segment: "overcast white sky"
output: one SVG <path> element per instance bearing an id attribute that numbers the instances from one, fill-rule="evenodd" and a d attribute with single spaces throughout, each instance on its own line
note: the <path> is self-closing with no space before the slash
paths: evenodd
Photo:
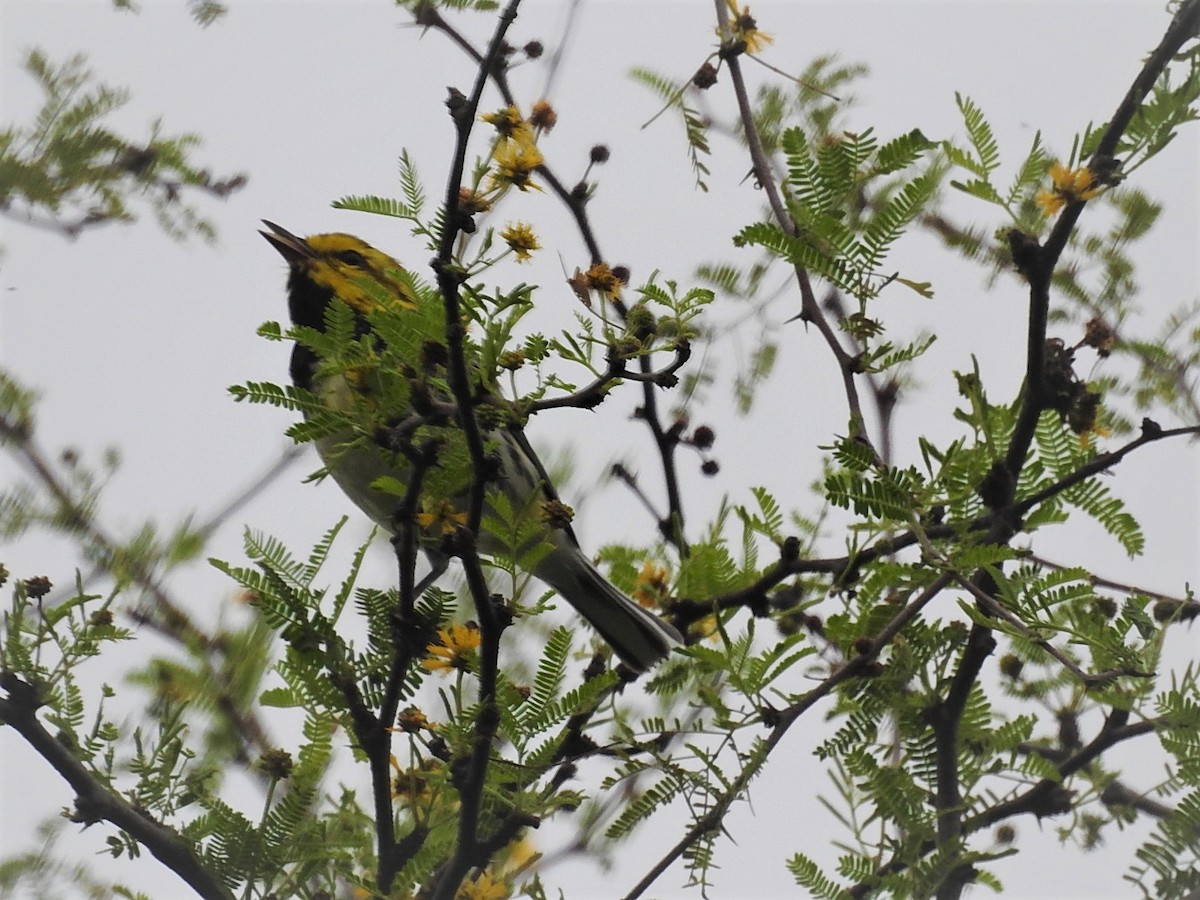
<path id="1" fill-rule="evenodd" d="M 474 73 L 469 62 L 438 35 L 420 36 L 388 2 L 234 2 L 232 14 L 206 31 L 192 25 L 182 3 L 148 0 L 139 16 L 112 12 L 104 2 L 1 1 L 0 10 L 0 122 L 26 121 L 39 99 L 20 67 L 26 48 L 39 47 L 57 61 L 82 50 L 104 82 L 130 87 L 134 100 L 117 119 L 134 138 L 160 113 L 166 132 L 197 131 L 206 143 L 197 157 L 220 175 L 246 171 L 250 186 L 224 203 L 197 200 L 220 230 L 217 246 L 172 243 L 148 221 L 90 232 L 75 242 L 0 219 L 0 349 L 3 365 L 43 394 L 38 435 L 47 448 L 75 445 L 92 461 L 106 445 L 119 445 L 125 464 L 108 492 L 102 518 L 113 531 L 127 534 L 148 518 L 168 527 L 185 514 L 212 512 L 282 452 L 286 413 L 234 404 L 225 391 L 234 382 L 285 379 L 287 349 L 254 336 L 261 321 L 284 318 L 282 262 L 255 231 L 263 217 L 302 233 L 353 230 L 419 269 L 429 252 L 391 221 L 328 209 L 330 201 L 345 194 L 398 194 L 396 158 L 404 147 L 414 156 L 432 199 L 440 196 L 452 132 L 442 104 L 447 84 L 467 90 Z M 777 42 L 764 57 L 793 73 L 821 53 L 870 64 L 872 73 L 858 85 L 852 128 L 874 127 L 884 138 L 918 126 L 934 140 L 960 132 L 953 93 L 968 94 L 988 113 L 1010 166 L 1022 157 L 1039 127 L 1047 143 L 1065 154 L 1074 133 L 1109 116 L 1168 21 L 1160 2 L 757 2 L 751 9 Z M 625 76 L 635 65 L 686 78 L 713 45 L 710 2 L 585 2 L 552 94 L 561 122 L 542 147 L 567 182 L 582 175 L 589 146 L 603 142 L 613 150 L 590 211 L 608 258 L 632 267 L 635 284 L 655 269 L 686 284 L 702 261 L 740 260 L 729 236 L 755 216 L 759 198 L 740 182 L 749 165 L 731 144 L 717 140 L 708 195 L 694 191 L 679 127 L 668 116 L 642 131 L 658 100 Z M 908 277 L 935 283 L 933 302 L 897 289 L 876 310 L 903 335 L 931 326 L 942 336 L 917 373 L 926 393 L 899 413 L 898 459 L 914 460 L 917 433 L 954 434 L 952 369 L 966 370 L 974 354 L 994 397 L 1011 395 L 1020 377 L 1024 314 L 1023 288 L 1011 277 L 986 294 L 979 276 L 926 241 L 912 241 L 890 260 Z M 708 482 L 684 464 L 697 529 L 726 497 L 744 503 L 751 485 L 764 484 L 802 509 L 819 461 L 812 449 L 843 429 L 844 413 L 832 366 L 815 335 L 782 323 L 781 369 L 750 420 L 736 419 L 723 389 L 693 419 L 716 425 L 721 476 Z M 1122 467 L 1114 485 L 1147 527 L 1148 555 L 1132 563 L 1096 531 L 1077 531 L 1056 546 L 1060 559 L 1079 550 L 1105 574 L 1178 594 L 1195 575 L 1197 532 L 1196 452 L 1181 443 L 1151 447 Z M 827 784 L 809 760 L 811 743 L 801 728 L 728 826 L 738 846 L 720 845 L 715 897 L 783 896 L 792 884 L 782 862 L 792 851 L 818 852 L 833 832 L 811 799 Z M 611 459 L 648 460 L 642 430 L 627 418 L 634 399 L 617 398 L 597 410 L 539 417 L 530 430 L 541 447 L 572 447 L 577 453 L 584 543 L 593 548 L 619 536 L 651 541 L 655 524 L 632 513 L 620 489 L 599 483 Z M 1139 273 L 1149 319 L 1196 297 L 1197 141 L 1193 132 L 1153 163 L 1144 186 L 1170 205 Z M 300 486 L 301 466 L 216 535 L 207 555 L 239 560 L 243 524 L 278 535 L 299 549 L 310 545 L 349 506 L 333 486 Z M 1134 897 L 1121 878 L 1129 853 L 1083 856 L 1053 847 L 1053 823 L 1045 839 L 1000 873 L 1014 898 Z M 562 272 L 586 262 L 581 243 L 548 193 L 516 197 L 502 218 L 535 222 L 546 248 L 539 263 L 512 276 L 547 286 L 544 331 L 565 323 L 571 307 Z M 69 795 L 9 733 L 1 733 L 5 851 L 25 847 L 32 823 L 69 802 Z M 639 836 L 604 881 L 580 867 L 595 889 L 575 886 L 568 896 L 607 898 L 630 886 L 677 834 L 664 824 Z M 64 585 L 74 565 L 53 542 L 30 538 L 2 551 L 7 568 L 21 576 L 44 573 Z M 564 3 L 525 5 L 510 40 L 557 43 Z M 211 609 L 232 587 L 199 563 L 173 580 L 175 592 Z M 120 879 L 170 897 L 173 881 L 154 880 L 155 862 L 121 867 Z M 545 69 L 531 64 L 513 79 L 524 105 L 539 97 Z M 657 897 L 683 896 L 679 868 L 660 880 Z M 708 95 L 714 110 L 732 108 L 724 82 Z M 997 226 L 989 208 L 959 206 L 974 221 Z M 736 347 L 714 348 L 730 373 Z M 1026 838 L 1039 826 L 1017 822 Z"/>

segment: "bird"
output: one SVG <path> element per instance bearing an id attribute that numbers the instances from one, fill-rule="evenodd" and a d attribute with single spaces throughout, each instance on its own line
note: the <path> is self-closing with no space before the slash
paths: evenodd
<path id="1" fill-rule="evenodd" d="M 265 219 L 261 234 L 287 262 L 288 313 L 299 337 L 290 356 L 291 382 L 320 400 L 304 413 L 310 425 L 322 417 L 333 422 L 314 442 L 327 470 L 349 499 L 385 530 L 396 533 L 396 513 L 420 456 L 411 438 L 419 433 L 436 458 L 421 477 L 421 546 L 438 576 L 448 563 L 438 537 L 464 522 L 471 459 L 445 379 L 444 307 L 438 295 L 422 287 L 398 261 L 357 237 L 343 233 L 321 233 L 302 238 Z M 584 553 L 565 515 L 547 525 L 544 511 L 565 510 L 541 462 L 495 390 L 477 386 L 477 418 L 496 463 L 487 509 L 493 515 L 511 522 L 518 513 L 523 523 L 519 547 L 537 545 L 530 554 L 514 554 L 530 573 L 555 590 L 594 628 L 629 669 L 640 674 L 661 662 L 684 640 L 678 630 L 612 585 Z M 481 528 L 477 546 L 482 553 L 512 552 L 510 544 Z M 477 359 L 478 348 L 468 343 L 466 351 Z"/>

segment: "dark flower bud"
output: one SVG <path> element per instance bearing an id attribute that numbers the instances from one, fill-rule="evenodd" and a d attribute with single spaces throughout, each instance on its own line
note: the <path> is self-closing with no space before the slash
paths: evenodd
<path id="1" fill-rule="evenodd" d="M 271 780 L 280 780 L 288 778 L 292 771 L 294 764 L 291 754 L 287 751 L 282 749 L 271 749 L 264 752 L 258 760 L 258 766 Z"/>
<path id="2" fill-rule="evenodd" d="M 52 587 L 51 581 L 45 576 L 37 576 L 25 580 L 24 585 L 27 596 L 33 599 L 39 599 L 47 595 L 50 591 Z"/>
<path id="3" fill-rule="evenodd" d="M 711 63 L 706 61 L 696 72 L 693 76 L 691 82 L 695 87 L 701 90 L 705 90 L 716 84 L 717 80 L 717 69 Z"/>
<path id="4" fill-rule="evenodd" d="M 706 425 L 696 427 L 693 433 L 691 439 L 692 444 L 700 450 L 706 450 L 711 448 L 715 440 L 715 433 L 713 429 Z"/>
<path id="5" fill-rule="evenodd" d="M 1009 679 L 1015 680 L 1019 678 L 1023 669 L 1024 663 L 1020 658 L 1012 654 L 1007 654 L 1002 656 L 999 662 L 1000 672 Z"/>

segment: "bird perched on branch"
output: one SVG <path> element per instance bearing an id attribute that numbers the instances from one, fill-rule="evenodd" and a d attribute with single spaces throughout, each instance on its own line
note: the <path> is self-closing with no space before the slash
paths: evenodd
<path id="1" fill-rule="evenodd" d="M 466 523 L 465 504 L 473 470 L 457 405 L 447 386 L 444 306 L 436 293 L 421 287 L 397 261 L 354 236 L 334 232 L 302 238 L 268 221 L 261 233 L 287 261 L 289 314 L 298 336 L 289 365 L 293 383 L 312 394 L 305 425 L 329 472 L 349 498 L 373 520 L 394 534 L 401 505 L 413 511 L 422 546 L 438 574 L 445 568 L 447 544 Z M 483 553 L 511 553 L 518 563 L 559 593 L 592 625 L 628 667 L 641 672 L 663 659 L 683 639 L 674 628 L 609 584 L 582 551 L 569 525 L 570 510 L 559 501 L 545 470 L 495 388 L 477 384 L 475 414 L 494 465 L 488 492 L 486 525 L 476 537 Z M 478 348 L 467 344 L 468 364 L 478 369 Z"/>

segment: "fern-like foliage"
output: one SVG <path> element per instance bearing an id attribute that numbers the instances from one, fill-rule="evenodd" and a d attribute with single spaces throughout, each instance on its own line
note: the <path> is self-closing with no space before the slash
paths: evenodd
<path id="1" fill-rule="evenodd" d="M 708 136 L 709 124 L 703 116 L 685 102 L 687 84 L 679 85 L 668 78 L 645 68 L 632 69 L 631 77 L 656 93 L 667 108 L 678 111 L 684 126 L 689 159 L 695 176 L 696 186 L 703 191 L 708 191 L 706 179 L 710 172 L 703 159 L 711 154 Z"/>
<path id="2" fill-rule="evenodd" d="M 933 197 L 940 177 L 934 169 L 909 176 L 890 189 L 878 205 L 862 215 L 855 215 L 861 194 L 876 181 L 912 168 L 934 144 L 916 130 L 880 145 L 870 129 L 858 134 L 847 133 L 814 147 L 802 131 L 795 128 L 784 131 L 781 142 L 788 174 L 785 186 L 796 233 L 791 235 L 775 225 L 763 222 L 747 226 L 734 238 L 737 246 L 757 245 L 788 261 L 823 277 L 863 303 L 877 295 L 890 279 L 879 270 L 892 246 Z"/>
<path id="3" fill-rule="evenodd" d="M 1066 478 L 1095 456 L 1095 450 L 1085 446 L 1063 424 L 1057 414 L 1043 413 L 1036 430 L 1037 460 L 1026 468 L 1021 489 L 1036 492 Z M 1141 554 L 1146 538 L 1135 518 L 1126 511 L 1124 502 L 1113 496 L 1109 487 L 1096 478 L 1077 483 L 1060 494 L 1062 501 L 1094 519 L 1117 540 L 1131 557 Z"/>
<path id="4" fill-rule="evenodd" d="M 943 142 L 942 149 L 951 164 L 975 176 L 965 181 L 951 179 L 951 186 L 971 196 L 1002 208 L 1017 226 L 1037 233 L 1044 221 L 1027 202 L 1045 174 L 1050 162 L 1039 133 L 1035 133 L 1031 146 L 1020 163 L 1007 189 L 1003 190 L 995 184 L 993 176 L 1001 166 L 1001 152 L 993 130 L 982 109 L 971 98 L 956 93 L 956 100 L 968 138 L 969 146 L 963 147 L 951 141 Z"/>
<path id="5" fill-rule="evenodd" d="M 110 123 L 130 98 L 127 90 L 98 83 L 81 54 L 57 65 L 36 48 L 26 54 L 25 69 L 38 83 L 45 98 L 30 127 L 11 126 L 0 131 L 0 208 L 18 211 L 35 220 L 43 218 L 70 236 L 102 223 L 136 221 L 135 203 L 147 203 L 163 230 L 178 239 L 194 234 L 211 241 L 216 235 L 213 225 L 179 197 L 182 188 L 201 189 L 223 197 L 243 186 L 241 175 L 219 181 L 189 160 L 201 140 L 196 134 L 163 135 L 158 123 L 141 139 L 125 138 Z"/>

